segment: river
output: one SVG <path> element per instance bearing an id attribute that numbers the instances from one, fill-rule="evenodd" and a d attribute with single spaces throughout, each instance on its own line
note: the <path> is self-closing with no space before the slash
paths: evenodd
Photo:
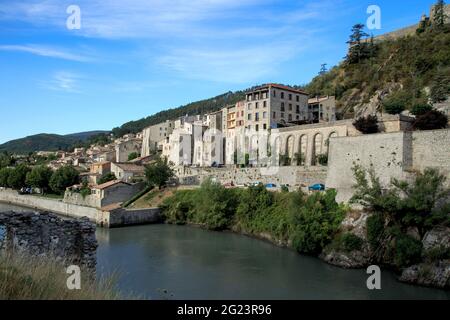
<path id="1" fill-rule="evenodd" d="M 98 276 L 104 276 L 114 273 L 118 274 L 118 288 L 126 294 L 132 293 L 142 297 L 154 299 L 450 299 L 450 292 L 441 290 L 409 285 L 398 282 L 392 272 L 383 269 L 381 280 L 382 289 L 374 291 L 367 290 L 366 281 L 368 276 L 364 270 L 346 270 L 329 265 L 316 258 L 302 255 L 290 250 L 277 247 L 267 242 L 227 232 L 214 232 L 186 226 L 160 225 L 147 225 L 113 229 L 97 228 L 98 250 Z M 0 204 L 0 211 L 19 209 L 15 207 Z"/>

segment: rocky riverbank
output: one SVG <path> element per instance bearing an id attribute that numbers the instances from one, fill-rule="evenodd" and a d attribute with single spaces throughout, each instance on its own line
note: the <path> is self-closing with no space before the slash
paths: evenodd
<path id="1" fill-rule="evenodd" d="M 373 249 L 371 248 L 367 234 L 367 219 L 373 214 L 361 211 L 349 213 L 342 223 L 340 232 L 352 234 L 363 240 L 361 244 L 356 250 L 350 250 L 331 244 L 325 248 L 319 257 L 326 262 L 333 265 L 345 268 L 365 268 L 372 264 L 376 264 L 384 266 L 394 270 L 399 276 L 400 281 L 413 284 L 444 289 L 450 289 L 450 260 L 447 256 L 450 251 L 450 228 L 446 227 L 438 226 L 429 231 L 421 238 L 418 232 L 413 228 L 407 230 L 409 235 L 422 243 L 422 252 L 420 261 L 409 266 L 404 267 L 400 267 L 395 263 L 394 258 L 396 247 L 396 240 L 389 237 L 377 247 Z"/>

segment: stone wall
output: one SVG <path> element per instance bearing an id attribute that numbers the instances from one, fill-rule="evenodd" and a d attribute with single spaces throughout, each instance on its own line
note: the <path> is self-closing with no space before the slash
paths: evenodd
<path id="1" fill-rule="evenodd" d="M 0 212 L 0 225 L 4 226 L 5 232 L 1 243 L 1 249 L 9 252 L 20 251 L 37 256 L 48 255 L 55 258 L 63 260 L 70 264 L 74 264 L 85 267 L 90 270 L 95 271 L 96 263 L 96 257 L 97 241 L 95 237 L 95 225 L 86 219 L 63 219 L 53 214 L 47 213 L 34 213 Z"/>
<path id="2" fill-rule="evenodd" d="M 261 168 L 236 168 L 232 169 L 228 168 L 179 168 L 178 175 L 179 180 L 182 185 L 198 185 L 207 178 L 212 178 L 222 183 L 229 183 L 233 182 L 236 185 L 242 185 L 256 182 L 260 182 L 264 184 L 273 183 L 279 185 L 284 184 L 288 184 L 293 187 L 305 187 L 317 183 L 324 183 L 326 178 L 327 171 L 326 167 L 304 167 L 289 166 L 285 167 Z"/>
<path id="3" fill-rule="evenodd" d="M 350 137 L 334 138 L 330 146 L 329 162 L 326 183 L 327 188 L 334 188 L 338 190 L 338 201 L 348 201 L 353 193 L 354 178 L 352 168 L 356 163 L 366 168 L 373 166 L 376 174 L 380 179 L 382 185 L 387 186 L 392 178 L 409 179 L 415 171 L 422 171 L 428 167 L 436 168 L 448 177 L 447 183 L 450 183 L 450 129 L 443 130 L 388 133 L 382 134 L 364 135 L 356 137 Z"/>

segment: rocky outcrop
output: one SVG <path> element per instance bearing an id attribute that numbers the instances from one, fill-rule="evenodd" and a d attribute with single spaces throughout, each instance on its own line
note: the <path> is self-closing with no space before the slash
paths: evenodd
<path id="1" fill-rule="evenodd" d="M 358 250 L 347 251 L 332 244 L 326 248 L 324 250 L 319 257 L 327 263 L 344 268 L 361 268 L 370 264 L 371 258 L 370 248 L 367 241 L 366 230 L 366 221 L 369 216 L 366 212 L 360 211 L 355 211 L 348 214 L 341 224 L 341 233 L 350 233 L 362 239 L 363 243 L 360 249 Z"/>
<path id="2" fill-rule="evenodd" d="M 403 270 L 399 280 L 404 282 L 421 285 L 441 288 L 446 289 L 450 289 L 450 261 L 449 257 L 450 251 L 450 228 L 442 227 L 437 227 L 426 233 L 422 241 L 424 253 L 424 258 L 425 262 L 411 266 Z"/>

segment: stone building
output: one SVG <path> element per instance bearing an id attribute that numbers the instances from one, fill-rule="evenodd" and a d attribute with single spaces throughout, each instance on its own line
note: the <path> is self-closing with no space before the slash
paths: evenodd
<path id="1" fill-rule="evenodd" d="M 315 123 L 318 122 L 331 122 L 336 121 L 336 101 L 334 96 L 328 96 L 324 97 L 318 97 L 312 98 L 308 100 L 308 114 L 307 119 Z"/>
<path id="2" fill-rule="evenodd" d="M 173 132 L 174 126 L 174 121 L 169 120 L 165 121 L 165 122 L 145 128 L 142 133 L 142 140 L 143 138 L 141 154 L 143 156 L 148 156 L 154 151 L 158 151 L 158 143 L 168 137 Z"/>
<path id="3" fill-rule="evenodd" d="M 268 84 L 257 88 L 246 94 L 246 103 L 244 124 L 247 129 L 256 131 L 263 130 L 267 130 L 270 128 L 277 128 L 285 125 L 290 122 L 302 120 L 307 120 L 308 116 L 308 95 L 306 92 L 277 84 Z"/>
<path id="4" fill-rule="evenodd" d="M 119 162 L 124 162 L 128 161 L 128 158 L 130 154 L 135 152 L 139 154 L 140 154 L 142 146 L 142 140 L 138 139 L 131 139 L 129 140 L 123 141 L 118 143 L 115 147 L 116 155 L 116 161 Z"/>
<path id="5" fill-rule="evenodd" d="M 131 163 L 112 163 L 111 166 L 111 171 L 116 177 L 119 180 L 130 183 L 134 181 L 132 180 L 143 178 L 145 175 L 145 168 L 144 166 Z"/>

